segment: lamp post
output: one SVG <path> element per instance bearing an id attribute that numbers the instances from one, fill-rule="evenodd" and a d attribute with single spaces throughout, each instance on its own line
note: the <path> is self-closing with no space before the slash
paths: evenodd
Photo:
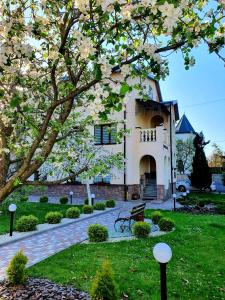
<path id="1" fill-rule="evenodd" d="M 187 193 L 185 192 L 184 191 L 182 195 L 184 198 L 185 201 L 186 199 Z"/>
<path id="2" fill-rule="evenodd" d="M 166 266 L 167 264 L 170 260 L 172 256 L 172 251 L 170 247 L 165 243 L 158 243 L 154 246 L 153 251 L 153 255 L 157 262 L 159 262 L 160 266 L 160 272 L 161 290 L 161 300 L 167 300 L 167 285 L 166 270 Z"/>
<path id="3" fill-rule="evenodd" d="M 16 204 L 10 204 L 8 208 L 8 209 L 10 213 L 10 236 L 12 236 L 13 232 L 13 222 L 14 214 L 17 208 Z"/>
<path id="4" fill-rule="evenodd" d="M 94 205 L 95 195 L 96 194 L 91 194 L 91 199 L 92 207 Z"/>
<path id="5" fill-rule="evenodd" d="M 188 198 L 190 191 L 188 190 L 186 191 L 187 197 Z"/>
<path id="6" fill-rule="evenodd" d="M 176 211 L 176 198 L 177 196 L 175 192 L 172 196 L 173 196 L 174 207 L 174 211 Z"/>
<path id="7" fill-rule="evenodd" d="M 70 191 L 70 201 L 72 205 L 73 199 L 73 193 L 74 192 Z"/>

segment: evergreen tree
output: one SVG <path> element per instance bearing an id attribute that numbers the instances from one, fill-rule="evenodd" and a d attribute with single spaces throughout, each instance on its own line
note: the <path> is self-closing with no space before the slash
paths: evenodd
<path id="1" fill-rule="evenodd" d="M 193 169 L 191 176 L 191 182 L 192 186 L 193 186 L 202 190 L 202 189 L 210 187 L 212 180 L 212 176 L 210 172 L 210 169 L 208 165 L 208 162 L 205 155 L 204 149 L 204 145 L 206 144 L 203 139 L 199 141 L 199 135 L 197 134 L 194 140 L 195 152 L 193 159 L 192 167 Z"/>

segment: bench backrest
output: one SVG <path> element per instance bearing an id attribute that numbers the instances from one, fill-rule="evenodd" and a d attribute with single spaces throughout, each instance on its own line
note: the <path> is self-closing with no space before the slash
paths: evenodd
<path id="1" fill-rule="evenodd" d="M 132 208 L 131 212 L 131 216 L 135 216 L 141 214 L 145 213 L 144 212 L 144 208 L 145 210 L 146 203 L 142 203 L 144 204 L 141 204 Z"/>

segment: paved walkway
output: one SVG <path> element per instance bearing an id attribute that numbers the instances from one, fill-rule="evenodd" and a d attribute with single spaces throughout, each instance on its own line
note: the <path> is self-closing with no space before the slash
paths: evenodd
<path id="1" fill-rule="evenodd" d="M 69 224 L 63 227 L 55 228 L 49 231 L 25 238 L 25 239 L 13 242 L 9 244 L 0 246 L 0 279 L 4 277 L 6 269 L 10 261 L 17 251 L 21 249 L 23 250 L 29 261 L 28 265 L 32 265 L 50 256 L 71 246 L 87 239 L 87 230 L 89 225 L 97 223 L 107 226 L 110 231 L 113 227 L 114 221 L 118 214 L 118 210 L 130 211 L 133 206 L 142 202 L 140 201 L 131 201 L 127 202 L 121 201 L 117 201 L 117 209 L 113 211 L 104 211 L 102 215 L 92 216 L 85 220 L 80 219 L 79 222 Z M 169 200 L 162 203 L 147 203 L 146 208 L 169 210 L 173 208 L 173 200 Z"/>

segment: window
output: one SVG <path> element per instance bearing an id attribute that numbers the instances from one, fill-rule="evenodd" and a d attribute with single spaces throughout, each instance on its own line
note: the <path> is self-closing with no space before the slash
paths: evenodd
<path id="1" fill-rule="evenodd" d="M 110 184 L 110 174 L 107 174 L 107 175 L 103 177 L 102 175 L 99 175 L 94 178 L 94 183 L 105 183 Z"/>
<path id="2" fill-rule="evenodd" d="M 112 144 L 116 144 L 116 135 L 117 131 L 116 126 L 115 124 L 106 124 L 102 125 L 95 125 L 94 130 L 95 145 Z"/>

